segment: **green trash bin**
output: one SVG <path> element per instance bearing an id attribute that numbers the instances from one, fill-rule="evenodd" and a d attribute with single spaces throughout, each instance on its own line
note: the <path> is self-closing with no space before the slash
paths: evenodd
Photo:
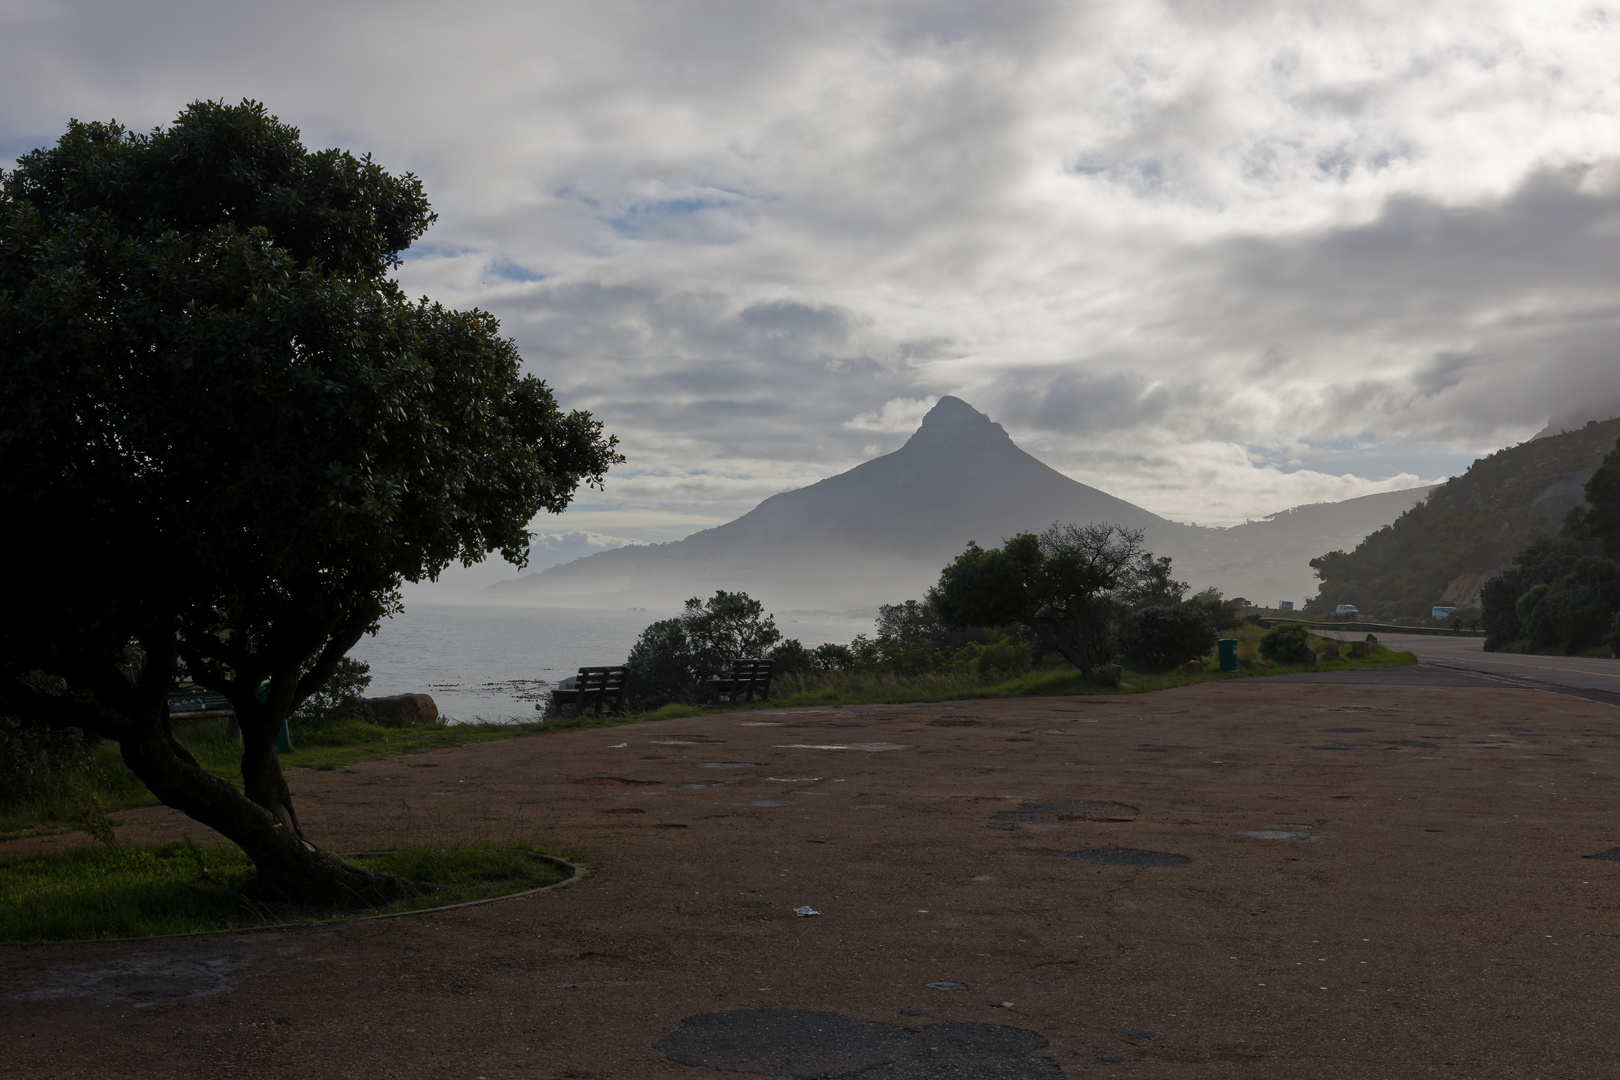
<path id="1" fill-rule="evenodd" d="M 1228 638 L 1217 640 L 1217 646 L 1219 669 L 1223 672 L 1236 672 L 1238 668 L 1236 652 L 1237 640 Z"/>
<path id="2" fill-rule="evenodd" d="M 290 752 L 292 748 L 290 733 L 289 721 L 285 720 L 277 734 L 274 746 L 276 752 Z M 259 686 L 256 694 L 257 700 L 261 703 L 267 703 L 269 692 L 269 680 L 265 679 Z"/>

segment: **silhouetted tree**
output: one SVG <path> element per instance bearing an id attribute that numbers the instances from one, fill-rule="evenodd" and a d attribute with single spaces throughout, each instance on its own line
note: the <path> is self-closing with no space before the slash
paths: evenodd
<path id="1" fill-rule="evenodd" d="M 399 586 L 497 552 L 521 566 L 535 513 L 559 510 L 621 457 L 586 412 L 562 413 L 545 383 L 520 373 L 520 355 L 489 314 L 406 300 L 387 273 L 433 219 L 419 182 L 342 151 L 307 152 L 295 130 L 247 102 L 191 104 L 171 127 L 139 135 L 112 123 L 73 123 L 54 147 L 27 153 L 0 183 L 0 505 L 7 507 L 13 576 L 0 636 L 0 704 L 28 716 L 118 741 L 124 761 L 157 797 L 241 845 L 270 890 L 300 901 L 339 904 L 401 896 L 409 884 L 354 866 L 314 846 L 302 831 L 272 745 L 286 717 L 321 688 L 352 645 L 400 605 Z M 229 699 L 243 731 L 242 790 L 202 768 L 173 736 L 166 700 L 183 666 L 193 680 Z"/>
<path id="2" fill-rule="evenodd" d="M 1040 641 L 1090 676 L 1095 664 L 1108 660 L 1109 624 L 1115 605 L 1109 594 L 1132 581 L 1133 568 L 1143 553 L 1143 532 L 1107 524 L 1080 525 L 1056 523 L 1039 535 L 1023 533 L 1006 541 L 1002 547 L 987 550 L 970 541 L 966 551 L 944 569 L 929 598 L 943 625 L 956 629 L 1017 624 L 1029 628 Z"/>

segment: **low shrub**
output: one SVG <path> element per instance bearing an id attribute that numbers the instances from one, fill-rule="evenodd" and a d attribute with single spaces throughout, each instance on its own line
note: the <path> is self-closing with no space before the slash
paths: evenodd
<path id="1" fill-rule="evenodd" d="M 980 647 L 978 654 L 972 661 L 973 669 L 983 678 L 989 679 L 1014 677 L 1029 672 L 1032 665 L 1031 648 L 1028 643 L 1016 643 L 1004 638 L 999 641 Z"/>
<path id="2" fill-rule="evenodd" d="M 1316 653 L 1309 648 L 1307 630 L 1302 624 L 1286 623 L 1274 627 L 1261 637 L 1258 648 L 1261 658 L 1281 665 L 1299 665 L 1314 664 L 1317 659 Z"/>
<path id="3" fill-rule="evenodd" d="M 1151 668 L 1171 668 L 1206 655 L 1215 645 L 1217 632 L 1209 612 L 1201 607 L 1184 604 L 1148 606 L 1133 612 L 1124 620 L 1119 637 L 1120 651 L 1135 664 Z"/>

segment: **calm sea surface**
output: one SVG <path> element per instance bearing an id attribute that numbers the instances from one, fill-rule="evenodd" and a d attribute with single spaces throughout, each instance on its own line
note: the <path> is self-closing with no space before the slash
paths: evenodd
<path id="1" fill-rule="evenodd" d="M 364 638 L 349 654 L 371 665 L 371 696 L 415 692 L 431 694 L 443 716 L 452 721 L 534 719 L 536 706 L 553 684 L 584 666 L 622 663 L 642 630 L 653 621 L 674 615 L 674 611 L 624 611 L 493 605 L 414 604 L 384 623 L 377 637 Z M 820 613 L 790 613 L 777 616 L 777 627 L 785 635 L 811 647 L 828 641 L 847 642 L 858 633 L 873 633 L 873 620 Z"/>

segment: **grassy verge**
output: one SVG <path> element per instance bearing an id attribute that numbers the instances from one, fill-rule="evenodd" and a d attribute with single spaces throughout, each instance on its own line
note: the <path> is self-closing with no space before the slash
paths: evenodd
<path id="1" fill-rule="evenodd" d="M 1114 688 L 1087 681 L 1071 666 L 1044 668 L 1013 676 L 982 675 L 970 670 L 905 675 L 882 671 L 828 672 L 778 679 L 770 702 L 731 706 L 670 705 L 653 712 L 518 723 L 483 723 L 393 728 L 350 719 L 318 727 L 295 727 L 292 732 L 294 750 L 281 756 L 283 768 L 341 769 L 365 760 L 540 732 L 612 726 L 752 708 L 920 702 L 958 699 L 1147 692 L 1236 677 L 1315 671 L 1339 671 L 1417 662 L 1411 653 L 1395 653 L 1379 645 L 1365 660 L 1349 657 L 1349 643 L 1362 635 L 1311 634 L 1309 641 L 1318 652 L 1337 644 L 1345 658 L 1308 667 L 1266 667 L 1258 655 L 1259 627 L 1247 624 L 1227 633 L 1238 640 L 1239 673 L 1215 672 L 1212 662 L 1197 674 L 1126 670 L 1121 687 Z M 49 777 L 37 796 L 14 802 L 0 814 L 0 841 L 21 834 L 84 828 L 93 833 L 116 811 L 157 802 L 124 765 L 114 744 L 104 742 L 90 748 L 87 759 L 69 775 Z M 206 768 L 240 786 L 240 747 L 221 718 L 177 722 L 176 736 Z"/>
<path id="2" fill-rule="evenodd" d="M 1205 682 L 1265 675 L 1343 671 L 1369 667 L 1415 665 L 1416 655 L 1375 646 L 1370 657 L 1358 659 L 1348 655 L 1350 642 L 1362 636 L 1308 635 L 1311 647 L 1321 653 L 1330 645 L 1339 647 L 1343 658 L 1307 666 L 1273 666 L 1259 659 L 1258 642 L 1264 631 L 1248 624 L 1225 634 L 1238 640 L 1239 672 L 1226 674 L 1215 669 L 1212 656 L 1199 672 L 1189 673 L 1137 670 L 1126 667 L 1120 687 L 1110 687 L 1088 680 L 1071 666 L 1040 669 L 1010 678 L 987 678 L 968 671 L 904 675 L 882 672 L 832 672 L 780 679 L 770 705 L 786 707 L 825 705 L 902 703 L 963 699 L 1151 692 Z"/>
<path id="3" fill-rule="evenodd" d="M 98 818 L 120 810 L 157 804 L 157 800 L 123 763 L 117 744 L 103 741 L 88 748 L 65 769 L 43 769 L 30 778 L 27 793 L 0 801 L 0 841 L 26 833 L 55 832 L 94 826 Z M 535 732 L 551 726 L 541 723 L 487 723 L 391 728 L 357 720 L 344 720 L 317 727 L 295 727 L 292 732 L 294 751 L 280 755 L 283 768 L 340 769 L 360 761 L 420 750 L 450 747 Z M 175 721 L 175 736 L 202 766 L 240 787 L 241 745 L 229 730 L 229 721 L 220 717 Z"/>
<path id="4" fill-rule="evenodd" d="M 187 842 L 145 847 L 94 847 L 0 861 L 0 943 L 19 943 L 154 936 L 317 921 L 333 915 L 267 900 L 258 892 L 254 867 L 240 850 L 232 846 L 198 847 Z M 354 861 L 439 888 L 385 908 L 344 915 L 385 914 L 492 898 L 554 884 L 564 879 L 564 872 L 537 856 L 541 850 L 523 842 L 406 847 L 386 854 L 353 857 Z"/>

